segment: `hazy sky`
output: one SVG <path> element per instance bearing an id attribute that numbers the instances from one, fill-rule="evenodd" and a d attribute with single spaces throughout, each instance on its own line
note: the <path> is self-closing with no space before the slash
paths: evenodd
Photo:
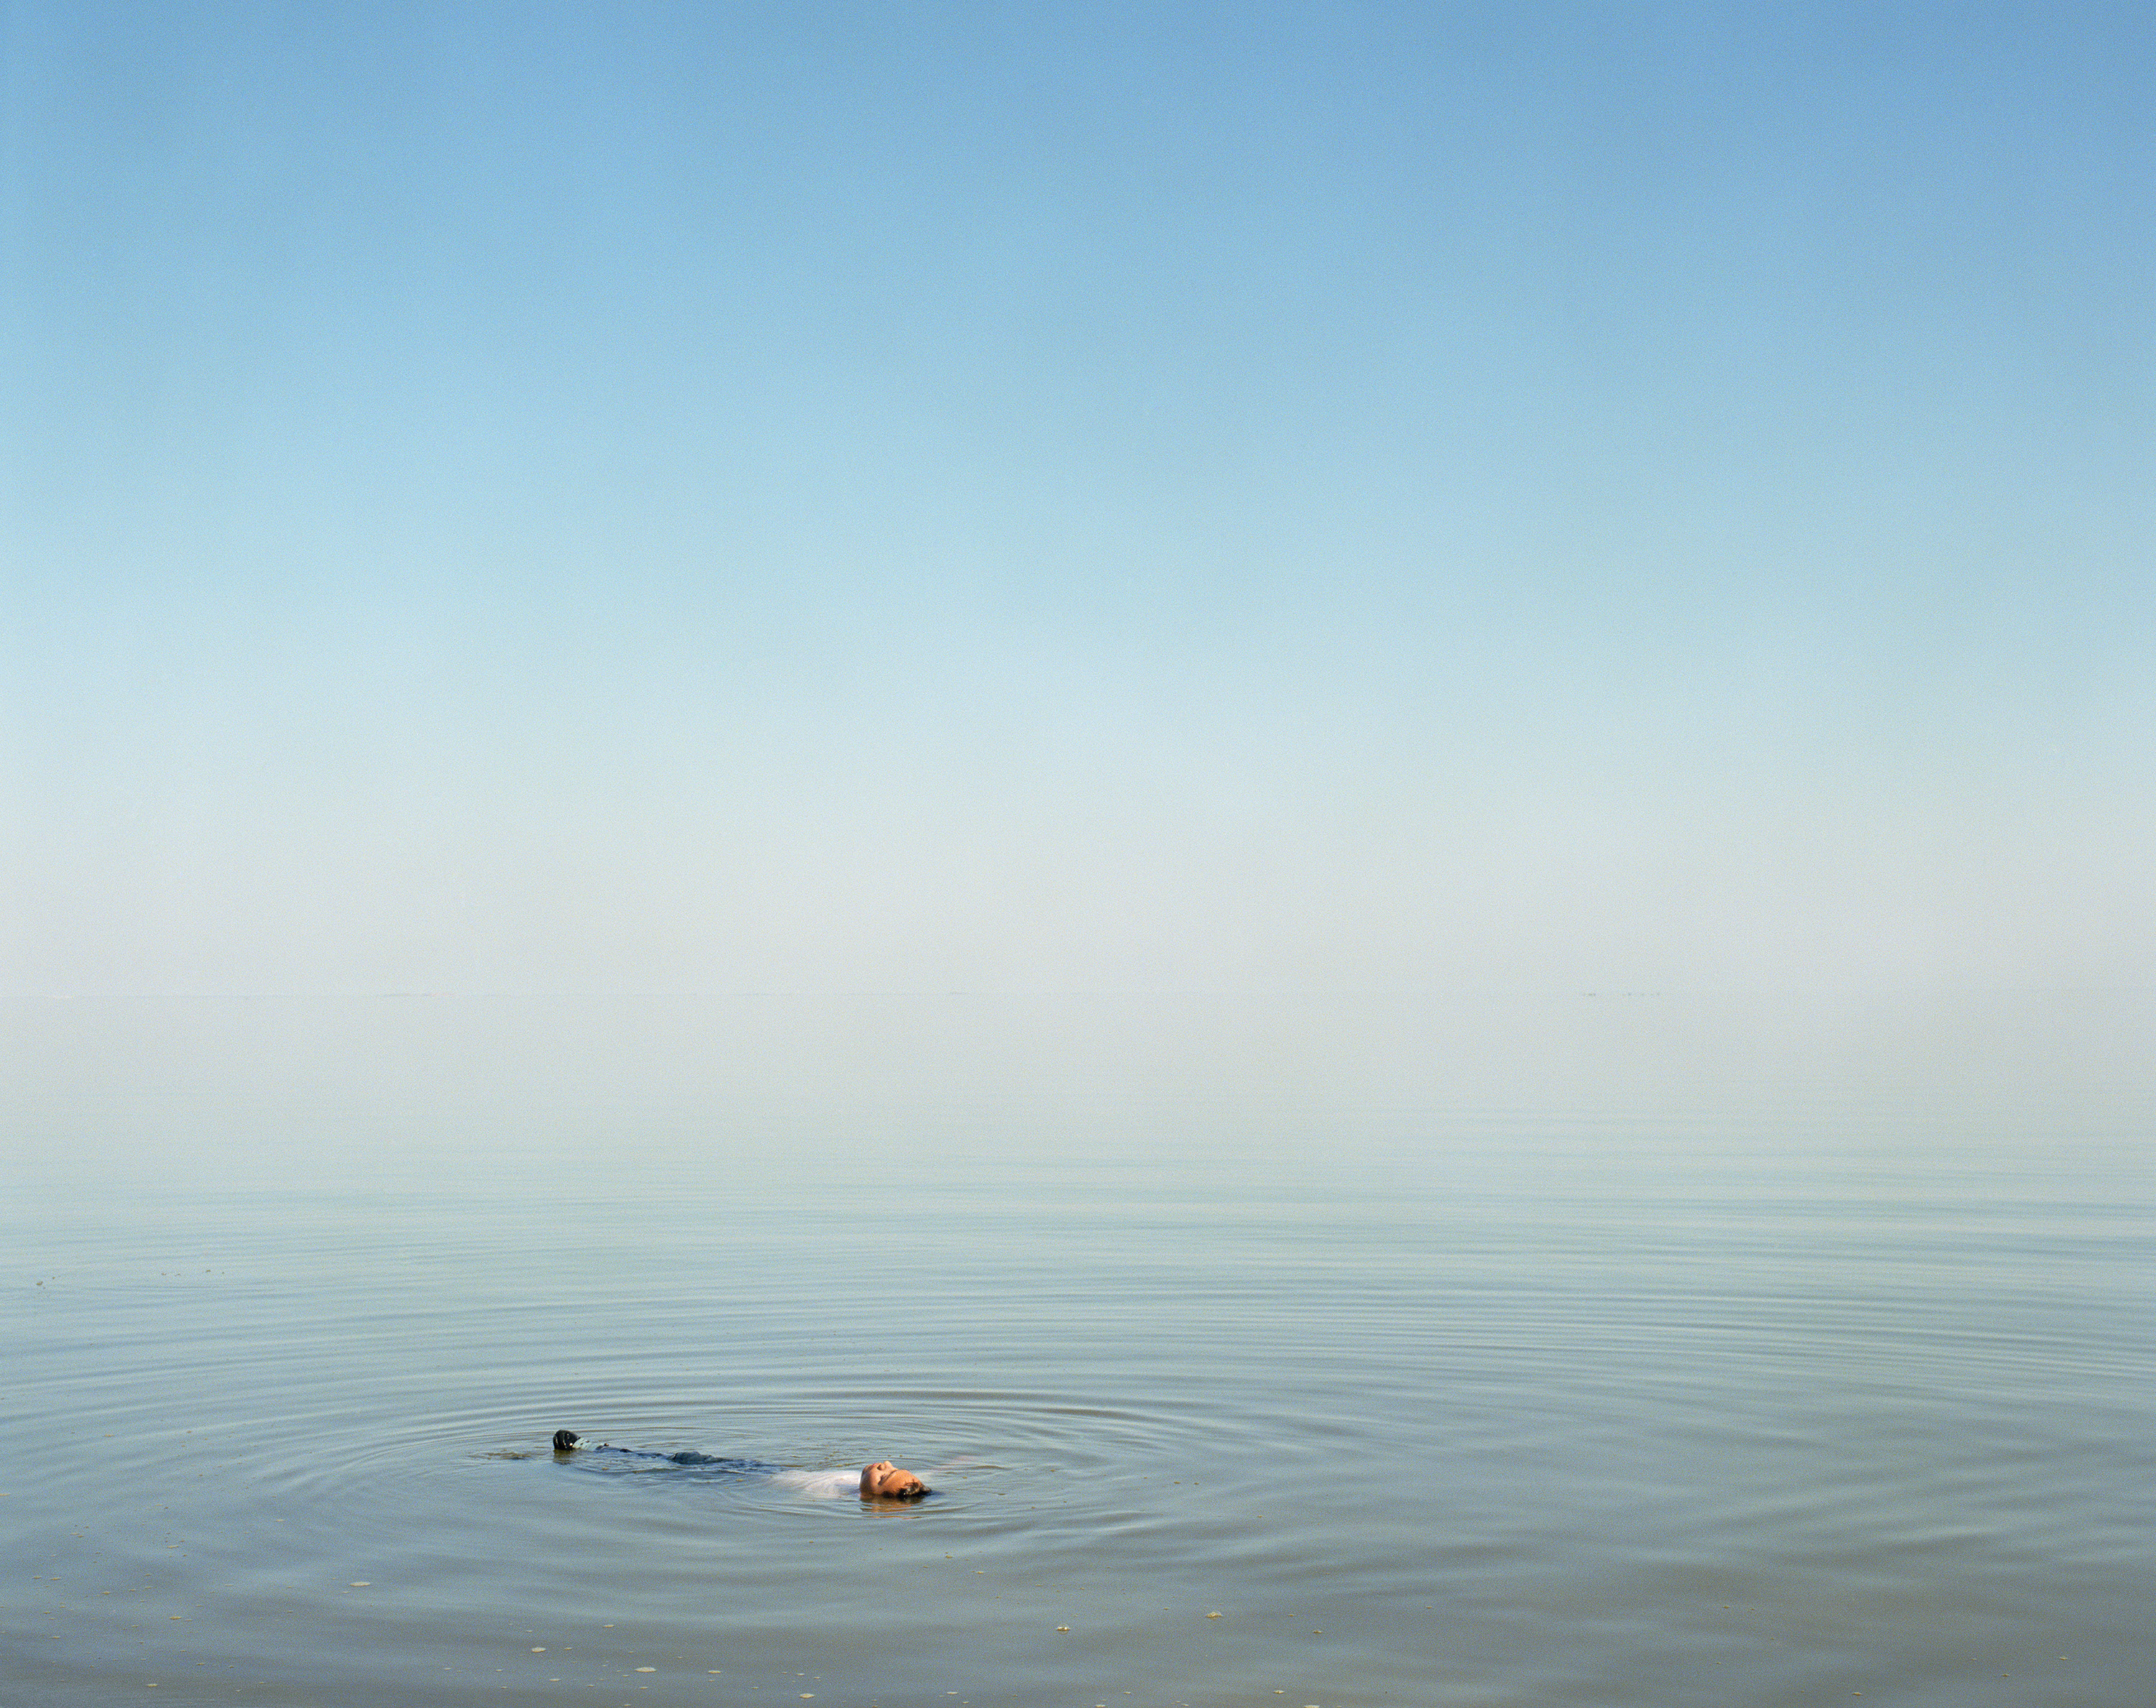
<path id="1" fill-rule="evenodd" d="M 8 3 L 4 17 L 4 886 L 8 982 L 30 992 L 1680 988 L 2148 984 L 2156 850 L 2156 611 L 2149 568 L 2154 28 L 2141 5 L 293 5 Z"/>

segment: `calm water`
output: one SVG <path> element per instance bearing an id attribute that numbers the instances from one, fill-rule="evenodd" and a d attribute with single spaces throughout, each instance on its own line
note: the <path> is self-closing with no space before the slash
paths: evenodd
<path id="1" fill-rule="evenodd" d="M 1734 1704 L 2145 1704 L 2156 1684 L 2148 1634 L 2156 1442 L 2145 998 L 1941 1016 L 1635 1000 L 1556 1003 L 454 1003 L 19 1004 L 11 1010 L 4 1244 L 0 1671 L 8 1703 L 1087 1705 Z M 792 1482 L 551 1455 L 558 1425 L 619 1442 L 846 1469 L 884 1455 L 929 1473 L 937 1500 L 883 1511 Z"/>

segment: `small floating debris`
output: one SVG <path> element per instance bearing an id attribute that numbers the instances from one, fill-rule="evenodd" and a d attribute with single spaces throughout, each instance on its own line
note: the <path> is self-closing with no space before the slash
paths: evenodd
<path id="1" fill-rule="evenodd" d="M 1224 1617 L 1223 1613 L 1218 1611 L 1213 1611 L 1207 1613 L 1205 1617 L 1209 1619 L 1217 1619 Z"/>
<path id="2" fill-rule="evenodd" d="M 634 1670 L 639 1673 L 655 1673 L 657 1668 L 650 1666 L 639 1666 Z"/>
<path id="3" fill-rule="evenodd" d="M 1066 1625 L 1060 1625 L 1055 1629 L 1060 1633 L 1068 1633 L 1071 1628 Z"/>
<path id="4" fill-rule="evenodd" d="M 371 1587 L 371 1581 L 362 1580 L 351 1582 L 348 1587 Z"/>

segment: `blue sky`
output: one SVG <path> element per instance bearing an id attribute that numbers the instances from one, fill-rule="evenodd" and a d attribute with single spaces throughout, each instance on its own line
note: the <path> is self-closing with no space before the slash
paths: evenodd
<path id="1" fill-rule="evenodd" d="M 1845 988 L 2148 984 L 2151 825 L 2151 28 L 2133 7 L 920 7 L 40 5 L 5 7 L 5 839 L 10 980 L 33 992 Z"/>

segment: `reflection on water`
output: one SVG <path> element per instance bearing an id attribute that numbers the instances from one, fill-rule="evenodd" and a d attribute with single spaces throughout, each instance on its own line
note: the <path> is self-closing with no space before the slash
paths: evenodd
<path id="1" fill-rule="evenodd" d="M 1904 1064 L 1738 1016 L 1252 1008 L 1237 1016 L 871 1016 L 676 1006 L 403 1014 L 326 1004 L 312 1012 L 22 1015 L 5 1228 L 5 1516 L 13 1542 L 0 1666 L 23 1700 L 429 1703 L 573 1697 L 588 1702 L 1450 1703 L 2138 1702 L 2150 1497 L 2149 1214 L 2123 1008 L 1918 1039 Z M 548 1450 L 557 1427 L 625 1444 L 769 1461 L 781 1475 Z M 889 1507 L 850 1498 L 861 1464 L 886 1456 L 932 1474 L 935 1500 Z"/>

